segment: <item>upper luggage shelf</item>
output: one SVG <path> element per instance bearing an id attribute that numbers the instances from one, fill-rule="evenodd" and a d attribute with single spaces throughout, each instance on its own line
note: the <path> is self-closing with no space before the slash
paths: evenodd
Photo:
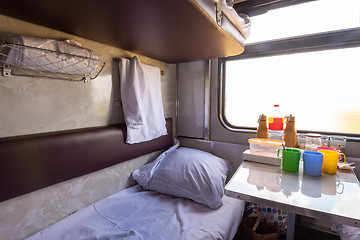
<path id="1" fill-rule="evenodd" d="M 241 17 L 222 0 L 178 0 L 174 1 L 164 0 L 146 0 L 128 1 L 108 0 L 102 1 L 74 0 L 51 1 L 47 0 L 20 0 L 16 1 L 10 0 L 4 0 L 0 9 L 0 14 L 12 17 L 82 37 L 169 63 L 173 63 L 200 60 L 228 56 L 238 55 L 244 51 L 244 41 L 249 32 L 250 26 L 248 17 Z M 217 17 L 217 13 L 222 13 L 222 17 Z"/>

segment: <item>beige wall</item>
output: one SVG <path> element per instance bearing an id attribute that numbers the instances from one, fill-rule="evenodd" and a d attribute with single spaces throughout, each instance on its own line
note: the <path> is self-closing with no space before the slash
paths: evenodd
<path id="1" fill-rule="evenodd" d="M 118 73 L 112 69 L 113 58 L 125 57 L 130 58 L 135 55 L 123 50 L 18 20 L 0 15 L 0 31 L 8 31 L 21 34 L 47 38 L 62 39 L 74 39 L 104 58 L 106 65 L 104 69 L 98 77 L 87 84 L 80 82 L 72 82 L 60 80 L 10 76 L 6 77 L 0 76 L 0 138 L 3 137 L 104 125 L 123 122 L 122 106 L 115 103 L 120 101 Z M 124 162 L 103 170 L 61 183 L 9 200 L 0 202 L 0 239 L 22 239 L 29 236 L 74 212 L 94 202 L 135 183 L 130 176 L 132 171 L 159 155 L 159 151 L 130 161 Z M 165 117 L 176 117 L 176 65 L 163 63 L 143 56 L 138 56 L 142 63 L 160 67 L 165 73 L 161 80 L 163 101 Z"/>
<path id="2" fill-rule="evenodd" d="M 120 100 L 118 75 L 114 71 L 113 64 L 113 58 L 119 58 L 124 57 L 129 58 L 134 57 L 133 53 L 64 33 L 4 16 L 0 14 L 0 31 L 7 31 L 15 33 L 53 39 L 75 39 L 84 47 L 91 49 L 97 54 L 102 56 L 106 63 L 105 67 L 99 76 L 87 84 L 80 82 L 74 82 L 42 78 L 20 77 L 13 76 L 7 77 L 0 76 L 0 137 L 20 135 L 35 133 L 104 125 L 123 122 L 123 115 L 121 105 L 116 105 Z M 175 89 L 176 65 L 168 64 L 139 55 L 140 62 L 159 67 L 166 72 L 161 80 L 165 117 L 175 117 Z"/>

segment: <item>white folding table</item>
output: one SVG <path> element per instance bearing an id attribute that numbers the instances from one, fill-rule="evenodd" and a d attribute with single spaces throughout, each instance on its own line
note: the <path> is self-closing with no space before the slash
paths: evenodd
<path id="1" fill-rule="evenodd" d="M 325 220 L 329 222 L 340 223 L 360 228 L 360 188 L 358 179 L 352 170 L 338 170 L 336 175 L 323 174 L 319 177 L 314 177 L 303 174 L 302 161 L 298 173 L 292 173 L 282 170 L 281 166 L 277 166 L 247 161 L 243 161 L 225 188 L 226 195 L 232 197 L 285 210 L 288 212 L 288 220 L 287 239 L 290 240 L 294 239 L 295 225 L 295 214 L 297 214 Z"/>

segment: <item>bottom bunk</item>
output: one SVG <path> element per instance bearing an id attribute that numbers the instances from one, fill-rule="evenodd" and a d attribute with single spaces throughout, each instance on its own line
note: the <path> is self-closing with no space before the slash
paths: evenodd
<path id="1" fill-rule="evenodd" d="M 226 239 L 232 239 L 236 232 L 242 216 L 244 208 L 244 202 L 236 199 L 225 196 L 223 198 L 223 204 L 219 209 L 215 210 L 203 205 L 188 199 L 175 197 L 144 189 L 138 185 L 133 186 L 133 187 L 123 190 L 85 208 L 28 238 L 29 240 L 42 239 L 149 239 Z"/>
<path id="2" fill-rule="evenodd" d="M 5 138 L 0 139 L 0 160 L 2 167 L 0 171 L 1 186 L 3 190 L 0 202 L 0 238 L 17 240 L 26 238 L 33 239 L 215 239 L 232 240 L 242 219 L 245 202 L 224 196 L 224 186 L 232 167 L 230 162 L 210 153 L 191 148 L 181 147 L 178 141 L 172 137 L 172 122 L 169 118 L 166 123 L 168 134 L 153 140 L 137 144 L 125 144 L 126 130 L 123 126 L 108 126 Z"/>
<path id="3" fill-rule="evenodd" d="M 224 185 L 231 166 L 228 161 L 210 153 L 195 149 L 183 147 L 179 147 L 179 141 L 175 140 L 175 144 L 152 161 L 133 171 L 132 176 L 139 184 L 109 196 L 79 211 L 30 237 L 29 240 L 62 239 L 196 239 L 219 239 L 230 240 L 235 236 L 244 211 L 245 203 L 244 201 L 224 196 Z"/>

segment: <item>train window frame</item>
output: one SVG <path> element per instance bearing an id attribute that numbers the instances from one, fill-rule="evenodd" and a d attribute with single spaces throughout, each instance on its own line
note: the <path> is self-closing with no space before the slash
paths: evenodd
<path id="1" fill-rule="evenodd" d="M 289 54 L 311 52 L 356 47 L 360 47 L 360 28 L 350 28 L 352 29 L 339 30 L 322 33 L 311 34 L 307 35 L 292 37 L 261 42 L 253 43 L 246 45 L 244 53 L 240 55 L 230 57 L 220 58 L 218 63 L 219 95 L 218 117 L 221 124 L 227 129 L 231 131 L 252 133 L 256 132 L 256 127 L 233 126 L 226 118 L 225 109 L 226 99 L 225 101 L 226 92 L 225 94 L 226 78 L 226 61 L 243 60 L 255 58 L 278 56 Z M 317 131 L 316 132 L 321 134 L 344 135 L 354 141 L 360 141 L 360 134 Z M 315 131 L 300 130 L 297 132 L 313 132 Z"/>

